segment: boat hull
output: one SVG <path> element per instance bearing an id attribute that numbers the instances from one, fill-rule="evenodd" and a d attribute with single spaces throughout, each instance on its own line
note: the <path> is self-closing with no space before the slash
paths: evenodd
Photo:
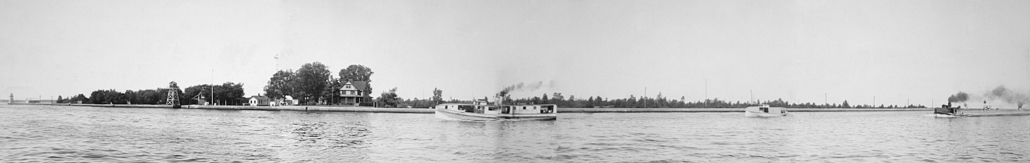
<path id="1" fill-rule="evenodd" d="M 452 120 L 480 121 L 513 121 L 536 120 L 556 120 L 557 116 L 557 113 L 545 114 L 506 114 L 498 115 L 482 114 L 462 112 L 441 109 L 437 109 L 435 113 L 437 118 Z"/>
<path id="2" fill-rule="evenodd" d="M 787 114 L 785 113 L 757 113 L 753 112 L 745 111 L 745 117 L 776 117 L 787 116 Z"/>

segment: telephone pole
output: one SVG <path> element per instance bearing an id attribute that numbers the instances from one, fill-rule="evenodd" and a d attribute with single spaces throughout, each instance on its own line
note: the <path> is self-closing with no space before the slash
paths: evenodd
<path id="1" fill-rule="evenodd" d="M 209 86 L 210 92 L 211 98 L 210 96 L 211 101 L 208 103 L 212 104 L 216 104 L 214 102 L 213 90 L 214 92 L 213 87 L 213 69 L 211 69 L 211 85 Z"/>

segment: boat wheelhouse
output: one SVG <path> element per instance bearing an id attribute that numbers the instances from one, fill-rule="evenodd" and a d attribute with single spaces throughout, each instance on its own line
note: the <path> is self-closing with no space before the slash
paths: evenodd
<path id="1" fill-rule="evenodd" d="M 934 108 L 934 115 L 938 117 L 953 117 L 961 115 L 959 111 L 961 107 L 960 106 L 952 107 L 951 102 L 947 103 L 949 104 L 943 105 L 939 108 Z"/>
<path id="2" fill-rule="evenodd" d="M 436 110 L 435 114 L 438 118 L 456 120 L 490 121 L 497 120 L 556 120 L 557 110 L 557 106 L 553 104 L 537 104 L 499 105 L 496 104 L 492 105 L 485 101 L 477 101 L 472 104 L 454 103 L 450 103 L 440 104 L 431 108 Z"/>
<path id="3" fill-rule="evenodd" d="M 745 108 L 745 116 L 748 117 L 773 117 L 786 116 L 787 114 L 787 110 L 782 107 L 771 107 L 767 105 L 764 105 L 760 106 L 753 106 Z"/>

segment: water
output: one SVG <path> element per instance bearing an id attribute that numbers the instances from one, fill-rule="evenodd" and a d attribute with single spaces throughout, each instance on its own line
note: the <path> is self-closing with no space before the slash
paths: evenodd
<path id="1" fill-rule="evenodd" d="M 174 162 L 505 162 L 1024 162 L 1030 161 L 1030 116 L 958 118 L 936 118 L 923 116 L 925 112 L 794 113 L 789 117 L 767 118 L 745 118 L 739 113 L 646 113 L 560 114 L 558 121 L 479 122 L 442 121 L 429 114 L 349 113 L 330 112 L 314 113 L 287 111 L 232 111 L 173 109 L 105 108 L 46 106 L 14 106 L 0 105 L 0 162 L 55 162 L 74 161 L 97 162 L 165 161 Z"/>

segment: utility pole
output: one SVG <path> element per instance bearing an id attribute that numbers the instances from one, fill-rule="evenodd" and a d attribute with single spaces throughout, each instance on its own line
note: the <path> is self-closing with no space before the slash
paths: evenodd
<path id="1" fill-rule="evenodd" d="M 705 77 L 705 102 L 704 104 L 707 109 L 708 98 L 707 93 L 708 93 L 707 80 Z"/>
<path id="2" fill-rule="evenodd" d="M 875 103 L 876 105 L 875 99 L 876 99 L 874 95 L 873 98 L 873 103 L 874 107 L 876 106 Z"/>
<path id="3" fill-rule="evenodd" d="M 749 90 L 750 94 L 750 98 L 749 103 L 752 102 L 754 102 L 753 95 L 753 90 Z"/>
<path id="4" fill-rule="evenodd" d="M 647 93 L 647 87 L 645 87 L 643 98 L 644 100 L 644 105 L 646 109 L 647 106 L 647 101 L 646 97 Z"/>
<path id="5" fill-rule="evenodd" d="M 824 106 L 827 105 L 828 105 L 827 94 L 828 93 L 824 93 Z"/>
<path id="6" fill-rule="evenodd" d="M 209 104 L 214 104 L 213 87 L 213 69 L 211 69 L 211 85 L 209 85 L 210 93 L 211 98 L 210 96 L 211 102 L 210 100 Z"/>

